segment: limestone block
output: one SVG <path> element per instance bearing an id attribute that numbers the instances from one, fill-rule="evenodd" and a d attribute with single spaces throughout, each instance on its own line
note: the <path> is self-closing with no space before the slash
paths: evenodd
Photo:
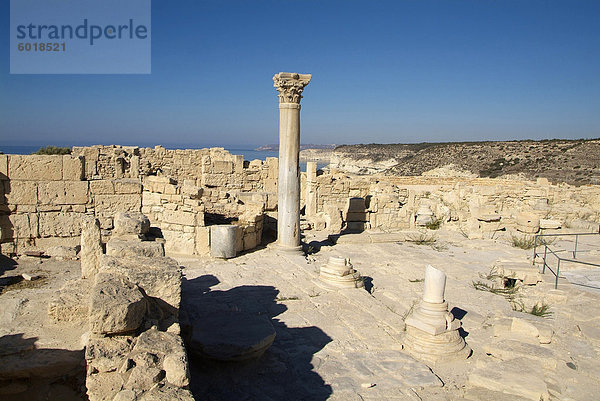
<path id="1" fill-rule="evenodd" d="M 47 213 L 39 213 L 39 237 L 75 237 L 80 235 L 81 231 L 81 226 L 80 222 L 81 214 L 72 212 L 51 212 Z"/>
<path id="2" fill-rule="evenodd" d="M 511 325 L 511 332 L 516 334 L 534 338 L 539 336 L 539 332 L 537 327 L 531 323 L 523 319 L 513 317 Z"/>
<path id="3" fill-rule="evenodd" d="M 95 280 L 95 284 L 91 292 L 90 310 L 89 319 L 90 329 L 92 333 L 104 334 L 117 334 L 130 332 L 139 328 L 143 321 L 147 306 L 147 301 L 138 287 L 123 277 L 107 273 L 98 273 Z"/>
<path id="4" fill-rule="evenodd" d="M 187 358 L 185 351 L 182 346 L 178 353 L 171 353 L 166 356 L 163 362 L 163 368 L 166 374 L 167 381 L 175 386 L 182 387 L 189 385 L 189 374 Z"/>
<path id="5" fill-rule="evenodd" d="M 561 228 L 562 224 L 559 220 L 547 219 L 540 219 L 539 224 L 540 228 L 543 229 L 557 229 Z"/>
<path id="6" fill-rule="evenodd" d="M 138 256 L 118 257 L 103 255 L 101 261 L 101 265 L 100 269 L 102 273 L 124 276 L 132 283 L 142 288 L 147 295 L 151 297 L 160 299 L 178 310 L 181 297 L 181 270 L 179 265 L 174 259 L 166 257 L 148 257 Z"/>
<path id="7" fill-rule="evenodd" d="M 167 194 L 173 194 L 173 195 L 177 193 L 177 187 L 178 186 L 174 185 L 165 184 L 164 189 L 164 193 Z"/>
<path id="8" fill-rule="evenodd" d="M 91 286 L 89 280 L 70 280 L 61 289 L 57 298 L 53 299 L 48 306 L 48 315 L 54 322 L 78 322 L 82 323 L 86 322 L 89 312 L 89 304 L 85 301 L 89 293 Z"/>
<path id="9" fill-rule="evenodd" d="M 8 178 L 8 155 L 0 155 L 0 180 L 7 180 Z"/>
<path id="10" fill-rule="evenodd" d="M 40 182 L 38 185 L 38 198 L 39 204 L 44 205 L 60 205 L 65 204 L 65 183 L 62 181 L 51 181 L 47 182 Z"/>
<path id="11" fill-rule="evenodd" d="M 7 232 L 7 236 L 12 231 L 12 238 L 38 238 L 39 226 L 38 215 L 30 213 L 24 213 L 22 214 L 12 214 L 8 216 L 9 223 Z"/>
<path id="12" fill-rule="evenodd" d="M 65 182 L 65 204 L 70 205 L 83 205 L 88 203 L 89 199 L 89 185 L 87 181 L 76 181 L 74 182 Z"/>
<path id="13" fill-rule="evenodd" d="M 162 233 L 165 240 L 165 251 L 169 254 L 178 254 L 193 255 L 195 250 L 195 233 L 186 233 L 182 231 L 177 231 L 170 229 L 163 229 Z"/>
<path id="14" fill-rule="evenodd" d="M 62 155 L 10 155 L 8 162 L 8 177 L 12 180 L 54 181 L 59 181 L 63 179 L 62 164 Z"/>
<path id="15" fill-rule="evenodd" d="M 37 183 L 30 181 L 21 181 L 12 179 L 8 184 L 8 188 L 5 187 L 5 196 L 7 204 L 20 205 L 33 205 L 37 204 Z"/>
<path id="16" fill-rule="evenodd" d="M 89 371 L 96 371 L 101 373 L 108 372 L 114 372 L 121 368 L 133 346 L 129 336 L 116 336 L 110 337 L 92 336 L 89 340 L 85 348 L 85 357 Z"/>
<path id="17" fill-rule="evenodd" d="M 236 174 L 240 174 L 243 173 L 244 159 L 243 155 L 233 155 L 234 159 L 234 171 Z"/>
<path id="18" fill-rule="evenodd" d="M 320 231 L 325 230 L 326 226 L 326 220 L 324 212 L 320 212 L 311 218 L 311 221 L 315 230 Z"/>
<path id="19" fill-rule="evenodd" d="M 211 228 L 210 236 L 210 240 L 211 256 L 226 259 L 236 257 L 236 235 L 239 227 L 232 225 L 214 225 L 209 227 Z"/>
<path id="20" fill-rule="evenodd" d="M 150 221 L 147 216 L 139 212 L 120 212 L 115 215 L 114 222 L 113 238 L 122 237 L 144 238 L 150 228 Z"/>
<path id="21" fill-rule="evenodd" d="M 90 190 L 93 195 L 111 195 L 115 194 L 114 184 L 112 180 L 94 180 L 89 182 Z"/>
<path id="22" fill-rule="evenodd" d="M 145 191 L 142 194 L 142 205 L 145 206 L 152 206 L 161 205 L 161 194 Z"/>
<path id="23" fill-rule="evenodd" d="M 266 211 L 267 210 L 275 210 L 277 207 L 277 194 L 276 192 L 269 192 L 266 194 L 267 198 L 265 206 Z M 274 191 L 278 189 L 275 187 Z"/>
<path id="24" fill-rule="evenodd" d="M 203 193 L 203 189 L 200 187 L 193 185 L 185 185 L 181 187 L 181 194 L 189 197 L 193 199 L 199 199 L 201 198 Z"/>
<path id="25" fill-rule="evenodd" d="M 226 161 L 214 160 L 212 164 L 212 173 L 215 174 L 232 174 L 233 172 L 233 163 L 229 161 Z"/>
<path id="26" fill-rule="evenodd" d="M 79 181 L 84 179 L 84 158 L 81 156 L 63 155 L 62 166 L 62 180 L 69 181 Z"/>
<path id="27" fill-rule="evenodd" d="M 124 194 L 120 195 L 96 195 L 94 198 L 96 213 L 105 211 L 110 212 L 111 215 L 118 211 L 140 211 L 141 207 L 141 194 Z"/>
<path id="28" fill-rule="evenodd" d="M 140 174 L 140 156 L 134 155 L 130 157 L 130 177 L 133 178 L 138 178 Z"/>
<path id="29" fill-rule="evenodd" d="M 333 205 L 327 205 L 323 207 L 326 216 L 327 226 L 327 231 L 334 234 L 340 232 L 342 227 L 343 222 L 342 219 L 341 212 L 337 206 Z"/>
<path id="30" fill-rule="evenodd" d="M 259 236 L 257 232 L 245 232 L 244 235 L 243 239 L 244 245 L 244 250 L 250 250 L 256 248 L 259 244 L 260 243 Z"/>
<path id="31" fill-rule="evenodd" d="M 103 252 L 101 240 L 101 234 L 99 222 L 93 216 L 83 215 L 81 223 L 81 248 L 80 252 L 81 268 L 81 278 L 94 278 L 100 267 L 100 259 L 102 256 Z"/>
<path id="32" fill-rule="evenodd" d="M 518 263 L 507 261 L 499 261 L 494 264 L 498 273 L 504 277 L 522 280 L 524 285 L 534 285 L 541 281 L 542 281 L 542 276 L 539 272 L 538 268 L 526 263 Z"/>
<path id="33" fill-rule="evenodd" d="M 276 193 L 277 191 L 277 179 L 275 178 L 267 178 L 263 180 L 264 190 L 265 192 L 272 193 Z M 271 210 L 274 207 L 270 207 Z"/>
<path id="34" fill-rule="evenodd" d="M 205 187 L 221 187 L 226 185 L 228 176 L 223 174 L 211 174 L 207 173 L 202 175 L 202 186 Z"/>
<path id="35" fill-rule="evenodd" d="M 199 255 L 208 255 L 210 252 L 210 227 L 196 227 L 195 249 L 195 253 Z"/>
<path id="36" fill-rule="evenodd" d="M 495 391 L 499 391 L 528 399 L 534 401 L 546 400 L 550 399 L 546 383 L 544 381 L 544 375 L 539 362 L 526 358 L 518 358 L 502 362 L 473 370 L 467 379 L 470 386 L 481 387 Z"/>
<path id="37" fill-rule="evenodd" d="M 116 396 L 120 391 L 125 383 L 123 378 L 119 372 L 113 371 L 114 372 L 109 372 L 93 374 L 92 373 L 87 375 L 86 380 L 87 395 L 90 401 L 107 401 L 116 399 Z"/>
<path id="38" fill-rule="evenodd" d="M 53 246 L 45 249 L 45 255 L 62 260 L 73 260 L 77 258 L 77 254 L 79 250 L 77 246 Z"/>
<path id="39" fill-rule="evenodd" d="M 522 232 L 527 233 L 533 234 L 538 232 L 540 227 L 540 220 L 538 216 L 533 213 L 519 213 L 516 218 L 517 230 Z"/>
<path id="40" fill-rule="evenodd" d="M 188 212 L 177 210 L 166 210 L 163 214 L 162 221 L 168 223 L 173 224 L 177 224 L 187 226 L 197 226 L 197 217 L 201 217 L 202 222 L 204 215 L 201 213 Z"/>
<path id="41" fill-rule="evenodd" d="M 120 179 L 118 180 L 114 180 L 113 183 L 116 194 L 140 194 L 142 191 L 142 186 L 141 182 L 137 179 Z"/>
<path id="42" fill-rule="evenodd" d="M 133 241 L 123 240 L 116 238 L 112 238 L 106 245 L 106 254 L 110 256 L 121 257 L 133 257 L 137 256 L 154 257 L 161 257 L 165 255 L 164 247 L 162 243 L 153 241 Z"/>

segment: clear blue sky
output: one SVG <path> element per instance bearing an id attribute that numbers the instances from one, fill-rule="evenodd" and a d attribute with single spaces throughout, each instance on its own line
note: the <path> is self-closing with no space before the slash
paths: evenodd
<path id="1" fill-rule="evenodd" d="M 273 73 L 284 71 L 314 74 L 302 103 L 302 143 L 400 143 L 405 142 L 600 137 L 600 1 L 477 0 L 409 1 L 246 1 L 152 0 L 152 75 L 9 75 L 9 1 L 0 0 L 0 144 L 178 144 L 192 146 L 220 145 L 241 148 L 278 142 L 278 113 L 276 92 L 272 85 Z"/>

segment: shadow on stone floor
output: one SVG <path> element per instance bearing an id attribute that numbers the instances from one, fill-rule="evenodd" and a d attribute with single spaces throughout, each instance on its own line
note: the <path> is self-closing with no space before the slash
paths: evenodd
<path id="1" fill-rule="evenodd" d="M 181 324 L 189 346 L 190 326 L 205 324 L 209 319 L 202 318 L 219 311 L 233 319 L 238 312 L 266 319 L 272 324 L 276 334 L 274 342 L 260 358 L 245 361 L 227 362 L 219 361 L 192 354 L 189 347 L 191 379 L 191 390 L 197 400 L 325 400 L 332 394 L 332 390 L 313 369 L 312 356 L 333 339 L 317 327 L 290 328 L 275 317 L 288 309 L 285 305 L 277 302 L 278 290 L 271 286 L 240 286 L 224 291 L 209 288 L 219 283 L 215 276 L 207 275 L 190 280 L 185 280 L 182 289 L 182 315 L 188 317 L 190 325 Z M 244 332 L 245 320 L 229 321 L 234 330 Z M 219 336 L 218 329 L 213 335 Z M 246 330 L 255 330 L 249 326 Z"/>
<path id="2" fill-rule="evenodd" d="M 6 271 L 13 270 L 17 268 L 18 264 L 15 260 L 4 255 L 0 255 L 0 275 L 3 275 Z"/>
<path id="3" fill-rule="evenodd" d="M 27 400 L 31 401 L 54 400 L 74 401 L 88 399 L 85 393 L 85 363 L 83 350 L 74 351 L 61 349 L 37 348 L 35 344 L 38 338 L 34 337 L 26 338 L 23 333 L 0 336 L 0 399 L 7 401 Z"/>
<path id="4" fill-rule="evenodd" d="M 334 246 L 334 244 L 328 237 L 327 239 L 319 241 L 313 240 L 315 241 L 311 241 L 307 244 L 303 245 L 303 250 L 304 250 L 306 254 L 314 254 L 318 253 L 321 249 L 323 247 L 330 247 Z"/>

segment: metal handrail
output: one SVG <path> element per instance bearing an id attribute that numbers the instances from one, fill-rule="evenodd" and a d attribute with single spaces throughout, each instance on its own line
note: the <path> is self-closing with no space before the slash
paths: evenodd
<path id="1" fill-rule="evenodd" d="M 600 232 L 594 232 L 590 233 L 580 233 L 546 234 L 536 234 L 534 238 L 533 259 L 533 264 L 535 264 L 535 258 L 541 254 L 537 253 L 538 238 L 545 237 L 571 236 L 575 236 L 575 243 L 573 252 L 573 258 L 576 259 L 577 250 L 578 244 L 578 240 L 579 236 L 592 235 L 600 235 Z"/>
<path id="2" fill-rule="evenodd" d="M 600 264 L 591 263 L 579 260 L 576 259 L 579 235 L 600 235 L 600 232 L 596 233 L 586 233 L 552 234 L 539 234 L 535 236 L 534 243 L 533 264 L 535 264 L 535 258 L 542 254 L 537 252 L 537 247 L 538 237 L 551 236 L 575 236 L 575 243 L 573 251 L 573 259 L 565 258 L 561 257 L 546 244 L 544 244 L 543 263 L 542 274 L 545 273 L 546 268 L 555 275 L 555 290 L 558 286 L 558 278 L 559 280 L 561 262 L 569 262 L 582 264 L 596 267 L 600 267 Z M 547 262 L 548 251 L 557 258 L 557 262 L 556 273 Z"/>

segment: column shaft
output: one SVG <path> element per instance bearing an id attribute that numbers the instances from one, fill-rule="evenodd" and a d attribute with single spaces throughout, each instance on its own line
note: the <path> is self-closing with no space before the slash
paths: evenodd
<path id="1" fill-rule="evenodd" d="M 303 90 L 313 77 L 309 74 L 290 73 L 282 72 L 273 76 L 274 86 L 279 93 L 280 124 L 279 133 L 279 163 L 278 186 L 278 233 L 277 244 L 280 249 L 297 251 L 301 251 L 300 238 L 300 175 L 299 162 L 300 140 L 300 102 Z"/>
<path id="2" fill-rule="evenodd" d="M 295 103 L 283 103 L 279 104 L 280 112 L 280 124 L 278 198 L 278 245 L 287 248 L 296 248 L 300 246 L 300 215 L 299 211 L 300 205 L 300 174 L 299 161 L 300 139 L 300 105 Z"/>

